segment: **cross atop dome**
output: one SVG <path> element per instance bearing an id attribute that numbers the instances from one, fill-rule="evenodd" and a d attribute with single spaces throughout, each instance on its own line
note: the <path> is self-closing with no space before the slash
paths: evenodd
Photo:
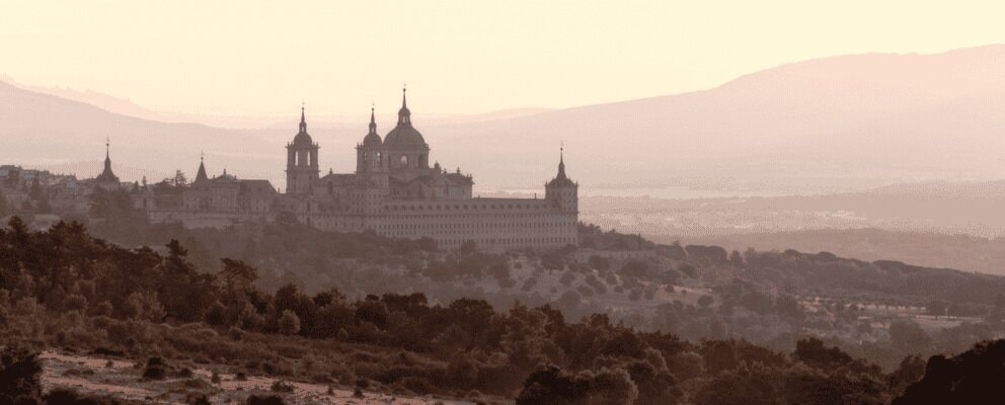
<path id="1" fill-rule="evenodd" d="M 305 109 L 305 104 L 306 103 L 302 102 L 302 111 L 301 120 L 299 124 L 299 129 L 300 133 L 306 133 Z"/>

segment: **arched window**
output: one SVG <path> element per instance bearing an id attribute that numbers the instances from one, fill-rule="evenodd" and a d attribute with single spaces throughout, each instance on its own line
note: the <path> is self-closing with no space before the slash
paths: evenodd
<path id="1" fill-rule="evenodd" d="M 408 159 L 407 155 L 401 155 L 400 159 L 399 160 L 399 166 L 405 168 L 409 167 L 408 166 Z"/>

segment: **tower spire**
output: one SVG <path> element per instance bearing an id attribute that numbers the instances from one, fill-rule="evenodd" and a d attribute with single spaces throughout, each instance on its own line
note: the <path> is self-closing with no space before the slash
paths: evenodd
<path id="1" fill-rule="evenodd" d="M 111 167 L 110 150 L 110 138 L 106 135 L 106 157 L 104 161 L 104 165 L 102 173 L 95 178 L 100 182 L 117 183 L 119 180 L 114 174 Z"/>
<path id="2" fill-rule="evenodd" d="M 560 148 L 560 162 L 558 168 L 558 177 L 560 178 L 564 178 L 566 177 L 565 173 L 564 156 L 564 142 L 562 142 Z"/>
<path id="3" fill-rule="evenodd" d="M 198 182 L 208 180 L 208 177 L 205 169 L 204 162 L 204 152 L 200 151 L 200 164 L 197 173 L 196 177 L 195 182 Z"/>
<path id="4" fill-rule="evenodd" d="M 402 93 L 403 91 L 402 100 L 402 106 L 399 112 L 399 116 L 398 125 L 410 125 L 410 111 L 407 107 L 407 102 L 406 97 L 407 87 L 403 86 Z"/>
<path id="5" fill-rule="evenodd" d="M 301 120 L 299 126 L 301 134 L 302 133 L 306 133 L 305 109 L 305 103 L 302 102 L 302 109 Z"/>
<path id="6" fill-rule="evenodd" d="M 376 132 L 375 113 L 375 107 L 373 103 L 372 102 L 371 113 L 371 119 L 369 125 L 369 132 L 373 134 L 377 133 Z"/>

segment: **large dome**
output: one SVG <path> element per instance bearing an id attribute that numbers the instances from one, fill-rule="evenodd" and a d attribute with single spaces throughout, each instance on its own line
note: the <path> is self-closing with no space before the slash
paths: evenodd
<path id="1" fill-rule="evenodd" d="M 398 121 L 396 127 L 389 132 L 384 138 L 384 145 L 391 147 L 401 146 L 405 147 L 414 146 L 428 147 L 424 140 L 423 136 L 413 127 L 410 118 L 410 111 L 407 107 L 407 103 L 405 97 L 404 88 L 403 90 L 402 106 L 398 113 Z"/>
<path id="2" fill-rule="evenodd" d="M 406 124 L 399 124 L 386 135 L 384 141 L 384 146 L 427 146 L 422 135 L 413 126 Z"/>

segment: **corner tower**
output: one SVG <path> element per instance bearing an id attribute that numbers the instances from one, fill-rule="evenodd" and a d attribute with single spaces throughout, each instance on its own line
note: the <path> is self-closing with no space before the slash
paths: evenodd
<path id="1" fill-rule="evenodd" d="M 578 213 L 578 184 L 568 178 L 565 171 L 564 156 L 564 147 L 560 149 L 560 159 L 557 176 L 545 184 L 546 194 L 546 199 L 554 202 L 561 211 L 572 213 Z"/>
<path id="2" fill-rule="evenodd" d="M 319 144 L 314 143 L 307 131 L 304 108 L 302 106 L 302 113 L 298 132 L 295 136 L 293 142 L 286 145 L 288 153 L 286 194 L 305 194 L 310 193 L 313 185 L 319 177 L 318 154 Z"/>
<path id="3" fill-rule="evenodd" d="M 112 171 L 110 155 L 110 140 L 106 137 L 106 157 L 104 161 L 104 165 L 102 173 L 95 178 L 97 182 L 112 185 L 118 185 L 119 179 Z"/>
<path id="4" fill-rule="evenodd" d="M 198 168 L 196 177 L 193 183 L 201 183 L 207 181 L 208 179 L 207 173 L 204 164 L 204 155 L 200 153 L 200 164 Z"/>
<path id="5" fill-rule="evenodd" d="M 387 166 L 382 149 L 383 143 L 377 132 L 373 107 L 371 110 L 371 119 L 369 125 L 369 131 L 365 136 L 362 143 L 356 145 L 357 153 L 357 166 L 356 173 L 360 174 L 384 171 L 383 169 Z"/>

